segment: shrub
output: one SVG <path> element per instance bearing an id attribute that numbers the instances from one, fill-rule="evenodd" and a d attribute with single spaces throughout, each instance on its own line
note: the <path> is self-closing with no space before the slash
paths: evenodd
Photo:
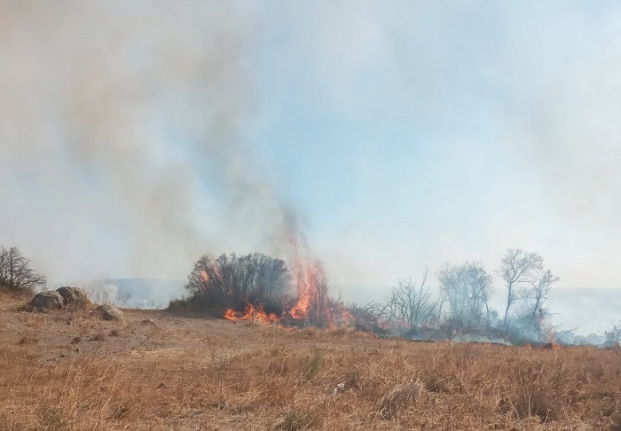
<path id="1" fill-rule="evenodd" d="M 226 309 L 231 308 L 237 311 L 243 311 L 247 305 L 261 306 L 266 313 L 282 315 L 282 307 L 281 300 L 290 286 L 290 274 L 284 261 L 257 253 L 239 256 L 233 253 L 229 255 L 224 254 L 216 258 L 205 255 L 196 262 L 193 270 L 188 277 L 188 282 L 185 287 L 190 294 L 185 298 L 174 300 L 169 303 L 168 310 L 175 312 L 193 312 L 205 314 L 217 317 L 223 317 Z"/>

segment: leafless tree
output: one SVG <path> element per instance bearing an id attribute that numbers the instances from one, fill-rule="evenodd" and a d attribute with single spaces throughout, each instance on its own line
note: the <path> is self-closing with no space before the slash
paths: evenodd
<path id="1" fill-rule="evenodd" d="M 604 347 L 608 348 L 621 349 L 621 322 L 617 322 L 612 324 L 608 329 L 603 332 L 604 338 Z"/>
<path id="2" fill-rule="evenodd" d="M 309 322 L 318 326 L 324 326 L 327 322 L 328 318 L 327 313 L 329 305 L 329 300 L 328 296 L 329 290 L 329 280 L 320 262 L 317 262 L 315 266 L 314 283 L 314 287 L 311 291 L 311 298 L 308 316 L 309 316 Z"/>
<path id="3" fill-rule="evenodd" d="M 520 289 L 525 286 L 528 286 L 535 282 L 543 268 L 543 259 L 538 253 L 528 253 L 520 249 L 509 249 L 506 253 L 501 262 L 501 267 L 498 273 L 504 281 L 507 291 L 507 297 L 503 321 L 506 328 L 508 325 L 509 314 L 511 308 L 520 297 Z"/>
<path id="4" fill-rule="evenodd" d="M 461 265 L 454 266 L 447 264 L 438 274 L 441 290 L 449 305 L 450 311 L 450 319 L 460 325 L 468 326 L 484 324 L 489 324 L 490 316 L 489 302 L 492 292 L 492 277 L 479 262 L 467 262 Z"/>
<path id="5" fill-rule="evenodd" d="M 46 277 L 37 273 L 30 267 L 30 260 L 24 257 L 16 247 L 12 247 L 8 249 L 0 246 L 0 286 L 15 291 L 28 291 L 32 292 L 38 286 L 44 286 L 46 283 Z"/>
<path id="6" fill-rule="evenodd" d="M 523 330 L 534 335 L 541 341 L 546 341 L 553 335 L 549 333 L 553 328 L 546 326 L 551 314 L 545 305 L 553 284 L 557 282 L 559 278 L 553 275 L 550 270 L 544 270 L 538 278 L 531 283 L 531 287 L 524 289 L 520 295 L 524 304 L 523 311 L 518 318 L 518 322 Z"/>
<path id="7" fill-rule="evenodd" d="M 398 285 L 392 289 L 381 314 L 388 320 L 405 322 L 412 326 L 419 326 L 430 321 L 436 317 L 436 313 L 439 303 L 439 298 L 433 298 L 431 289 L 426 285 L 427 277 L 427 270 L 422 281 L 418 287 L 411 279 L 398 281 Z"/>

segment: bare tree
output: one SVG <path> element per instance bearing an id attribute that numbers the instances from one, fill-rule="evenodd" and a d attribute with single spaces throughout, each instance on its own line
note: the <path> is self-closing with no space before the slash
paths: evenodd
<path id="1" fill-rule="evenodd" d="M 311 324 L 315 324 L 319 326 L 324 326 L 327 322 L 328 316 L 326 314 L 329 306 L 328 302 L 329 280 L 325 272 L 321 263 L 317 262 L 315 266 L 313 277 L 314 282 L 314 286 L 311 291 L 311 298 L 308 316 Z"/>
<path id="2" fill-rule="evenodd" d="M 492 277 L 479 262 L 467 262 L 461 265 L 453 266 L 448 264 L 438 272 L 438 277 L 442 291 L 450 309 L 450 319 L 460 325 L 470 326 L 484 323 L 489 324 L 490 316 L 489 302 L 492 292 Z"/>
<path id="3" fill-rule="evenodd" d="M 46 277 L 37 273 L 30 267 L 30 260 L 24 257 L 16 247 L 12 247 L 8 249 L 0 246 L 0 287 L 4 287 L 16 291 L 28 291 L 32 292 L 38 286 L 44 286 L 46 283 Z"/>
<path id="4" fill-rule="evenodd" d="M 506 253 L 501 262 L 501 267 L 498 273 L 504 281 L 507 289 L 507 297 L 505 311 L 503 320 L 505 328 L 507 327 L 510 310 L 513 305 L 520 297 L 520 288 L 526 285 L 530 285 L 536 281 L 543 268 L 543 259 L 538 253 L 528 253 L 520 249 L 509 249 Z"/>
<path id="5" fill-rule="evenodd" d="M 608 329 L 603 332 L 604 338 L 604 347 L 608 348 L 621 349 L 621 322 L 611 324 L 610 329 Z"/>
<path id="6" fill-rule="evenodd" d="M 254 288 L 257 292 L 259 296 L 266 298 L 275 298 L 283 294 L 290 284 L 291 278 L 285 262 L 280 259 L 275 259 L 268 256 L 255 254 L 255 258 L 258 262 L 257 272 L 254 281 L 255 283 Z"/>
<path id="7" fill-rule="evenodd" d="M 553 275 L 550 270 L 546 270 L 541 273 L 538 279 L 532 282 L 530 288 L 524 289 L 520 296 L 524 302 L 524 311 L 518 319 L 519 323 L 525 331 L 534 335 L 541 341 L 548 341 L 552 334 L 548 334 L 552 329 L 546 325 L 551 314 L 545 306 L 547 300 L 553 284 L 557 282 L 559 278 Z"/>
<path id="8" fill-rule="evenodd" d="M 436 315 L 436 311 L 440 302 L 439 298 L 433 300 L 431 289 L 426 285 L 427 277 L 427 272 L 426 270 L 421 284 L 417 286 L 411 279 L 398 281 L 398 285 L 392 289 L 391 293 L 388 297 L 382 313 L 387 320 L 400 321 L 405 322 L 411 326 L 419 326 L 433 319 Z"/>

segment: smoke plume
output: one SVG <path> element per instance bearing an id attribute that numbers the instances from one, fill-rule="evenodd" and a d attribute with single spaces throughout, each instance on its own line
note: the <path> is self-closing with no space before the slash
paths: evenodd
<path id="1" fill-rule="evenodd" d="M 182 277 L 200 254 L 248 248 L 280 253 L 290 233 L 296 230 L 295 217 L 276 194 L 259 153 L 245 142 L 245 134 L 252 132 L 253 90 L 246 67 L 247 50 L 258 24 L 252 7 L 234 2 L 148 2 L 96 1 L 24 2 L 0 1 L 0 197 L 11 206 L 0 214 L 1 241 L 20 246 L 52 278 L 118 275 Z"/>

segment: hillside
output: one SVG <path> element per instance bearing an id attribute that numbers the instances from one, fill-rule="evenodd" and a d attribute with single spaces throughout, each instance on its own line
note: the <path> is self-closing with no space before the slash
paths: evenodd
<path id="1" fill-rule="evenodd" d="M 19 301 L 4 297 L 0 310 L 0 430 L 217 430 L 316 429 L 329 430 L 408 429 L 515 430 L 608 429 L 621 414 L 621 361 L 617 352 L 581 347 L 556 350 L 532 350 L 527 348 L 479 344 L 419 343 L 398 339 L 379 339 L 371 335 L 344 330 L 289 329 L 250 322 L 241 323 L 174 316 L 162 311 L 125 310 L 127 320 L 121 323 L 100 321 L 85 312 L 30 313 L 19 311 Z"/>

